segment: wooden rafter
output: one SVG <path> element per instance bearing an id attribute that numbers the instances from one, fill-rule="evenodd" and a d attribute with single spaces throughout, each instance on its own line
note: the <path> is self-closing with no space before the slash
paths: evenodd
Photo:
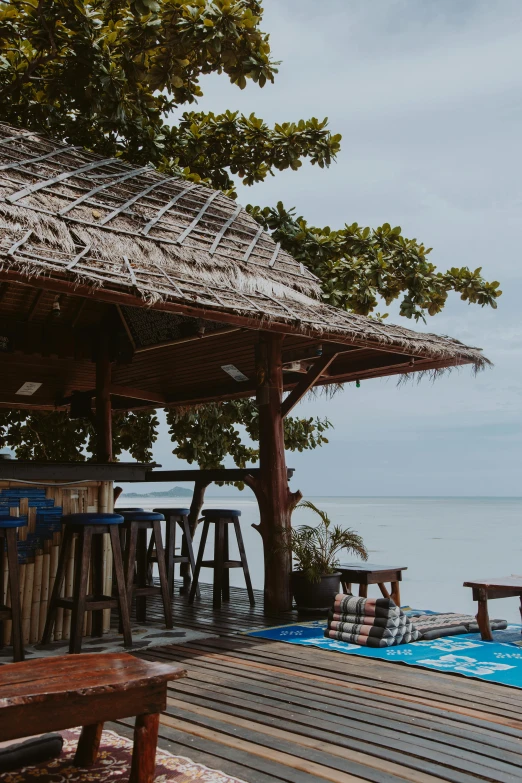
<path id="1" fill-rule="evenodd" d="M 260 237 L 263 232 L 263 226 L 259 226 L 254 237 L 248 247 L 243 258 L 243 262 L 247 262 L 250 256 L 255 248 Z"/>
<path id="2" fill-rule="evenodd" d="M 79 149 L 78 147 L 70 146 L 62 147 L 55 149 L 48 153 L 34 157 L 24 159 L 0 165 L 0 171 L 3 171 L 36 163 L 49 158 L 57 156 L 57 155 Z"/>
<path id="3" fill-rule="evenodd" d="M 101 191 L 119 184 L 131 178 L 134 178 L 148 171 L 154 170 L 148 164 L 147 166 L 132 170 L 110 181 L 100 185 L 83 194 L 70 204 L 58 211 L 58 214 L 63 216 L 73 209 L 89 199 L 96 194 Z"/>
<path id="4" fill-rule="evenodd" d="M 98 224 L 100 227 L 105 225 L 120 214 L 124 212 L 131 206 L 139 200 L 155 189 L 161 186 L 164 186 L 169 183 L 170 179 L 160 179 L 162 180 L 156 181 L 129 199 L 102 219 Z"/>
<path id="5" fill-rule="evenodd" d="M 154 215 L 143 228 L 141 231 L 142 234 L 147 235 L 152 227 L 160 220 L 163 215 L 183 197 L 197 187 L 195 183 L 191 183 L 190 185 L 182 190 L 177 194 Z"/>
<path id="6" fill-rule="evenodd" d="M 278 256 L 280 248 L 280 243 L 277 243 L 275 247 L 274 251 L 270 260 L 269 265 L 270 268 L 274 266 Z"/>
<path id="7" fill-rule="evenodd" d="M 136 388 L 111 384 L 110 391 L 111 396 L 115 396 L 154 403 L 160 405 L 165 405 L 167 401 L 166 397 L 161 394 Z"/>
<path id="8" fill-rule="evenodd" d="M 25 244 L 31 236 L 33 232 L 30 228 L 20 239 L 14 242 L 8 250 L 7 254 L 11 256 Z"/>
<path id="9" fill-rule="evenodd" d="M 209 251 L 210 254 L 213 255 L 225 233 L 240 213 L 242 208 L 238 206 L 233 213 L 222 227 L 218 233 Z"/>
<path id="10" fill-rule="evenodd" d="M 111 164 L 114 162 L 112 158 L 108 158 L 91 162 L 75 169 L 63 172 L 52 178 L 41 181 L 30 185 L 6 197 L 6 200 L 12 203 L 26 196 L 80 174 L 85 172 Z"/>
<path id="11" fill-rule="evenodd" d="M 36 292 L 32 302 L 31 303 L 29 311 L 27 315 L 27 321 L 29 322 L 33 320 L 36 310 L 43 293 L 43 289 L 36 290 Z"/>
<path id="12" fill-rule="evenodd" d="M 285 418 L 290 412 L 314 385 L 321 376 L 335 359 L 338 353 L 323 356 L 317 359 L 307 373 L 300 380 L 293 390 L 283 402 L 281 407 L 282 415 Z"/>
<path id="13" fill-rule="evenodd" d="M 191 233 L 207 210 L 211 204 L 218 195 L 220 195 L 220 191 L 213 191 L 189 225 L 177 238 L 176 240 L 180 245 L 184 241 L 187 236 Z"/>
<path id="14" fill-rule="evenodd" d="M 66 267 L 67 270 L 74 268 L 80 260 L 86 256 L 89 252 L 92 244 L 88 243 L 78 252 Z"/>

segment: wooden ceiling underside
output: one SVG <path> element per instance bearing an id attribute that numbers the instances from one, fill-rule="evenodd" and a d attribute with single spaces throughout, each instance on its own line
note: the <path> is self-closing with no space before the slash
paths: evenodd
<path id="1" fill-rule="evenodd" d="M 16 283 L 5 283 L 0 286 L 0 406 L 22 408 L 51 409 L 59 405 L 75 391 L 92 391 L 95 387 L 95 363 L 96 341 L 101 329 L 109 334 L 113 356 L 112 383 L 113 407 L 125 409 L 182 404 L 247 397 L 254 394 L 256 383 L 255 355 L 259 337 L 259 330 L 222 325 L 222 331 L 202 333 L 205 322 L 187 319 L 183 338 L 161 347 L 137 347 L 118 307 L 94 299 L 71 295 L 57 297 L 55 292 Z M 285 390 L 292 390 L 320 355 L 338 354 L 317 381 L 317 385 L 346 382 L 444 367 L 448 362 L 416 358 L 396 351 L 373 349 L 287 334 L 284 339 L 283 352 Z M 248 380 L 236 381 L 222 368 L 233 364 Z M 31 396 L 18 394 L 23 383 L 42 384 Z M 58 303 L 59 315 L 53 317 L 53 308 Z"/>

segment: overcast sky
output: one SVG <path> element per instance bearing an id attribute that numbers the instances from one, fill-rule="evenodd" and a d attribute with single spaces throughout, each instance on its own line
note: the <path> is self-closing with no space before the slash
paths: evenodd
<path id="1" fill-rule="evenodd" d="M 345 222 L 376 226 L 386 221 L 433 247 L 432 259 L 442 270 L 454 265 L 482 266 L 487 279 L 501 281 L 503 292 L 497 312 L 468 305 L 453 297 L 444 312 L 419 327 L 393 313 L 390 320 L 452 336 L 481 347 L 496 366 L 475 378 L 467 367 L 433 383 L 426 380 L 397 387 L 395 379 L 362 382 L 360 390 L 351 385 L 333 399 L 302 402 L 296 413 L 329 417 L 335 427 L 328 445 L 313 452 L 288 455 L 288 464 L 297 469 L 293 485 L 310 495 L 521 495 L 522 445 L 522 278 L 519 243 L 522 190 L 521 140 L 522 136 L 522 3 L 518 0 L 373 0 L 372 4 L 362 0 L 265 0 L 263 28 L 270 33 L 274 58 L 283 60 L 275 85 L 238 91 L 224 76 L 207 77 L 203 83 L 202 110 L 255 112 L 269 123 L 328 116 L 332 131 L 344 136 L 338 162 L 326 171 L 305 164 L 299 172 L 284 172 L 253 188 L 239 188 L 240 202 L 272 206 L 280 199 L 315 224 L 341 228 Z M 163 433 L 154 455 L 166 468 L 181 464 L 170 455 L 169 440 Z"/>

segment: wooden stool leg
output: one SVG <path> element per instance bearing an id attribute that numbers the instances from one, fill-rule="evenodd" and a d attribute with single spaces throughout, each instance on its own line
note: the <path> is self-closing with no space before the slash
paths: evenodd
<path id="1" fill-rule="evenodd" d="M 192 580 L 194 573 L 193 569 L 190 573 L 189 571 L 183 574 L 183 580 L 182 585 L 180 588 L 180 595 L 189 594 L 190 592 Z M 183 531 L 181 542 L 181 557 L 188 557 L 189 553 L 186 534 L 185 533 L 185 521 L 188 517 L 182 517 L 179 523 Z M 197 596 L 200 597 L 199 587 L 197 591 Z"/>
<path id="2" fill-rule="evenodd" d="M 92 538 L 92 595 L 99 599 L 104 593 L 103 555 L 103 548 L 104 540 L 102 534 L 95 534 Z M 103 634 L 103 609 L 92 611 L 92 635 L 100 638 Z"/>
<path id="3" fill-rule="evenodd" d="M 400 586 L 400 582 L 396 581 L 391 582 L 391 599 L 393 600 L 397 607 L 400 607 L 401 603 Z"/>
<path id="4" fill-rule="evenodd" d="M 223 568 L 222 577 L 222 601 L 230 601 L 230 569 L 226 568 Z M 229 552 L 229 525 L 224 523 L 223 542 L 223 560 L 224 562 L 228 561 L 230 557 Z"/>
<path id="5" fill-rule="evenodd" d="M 351 594 L 352 592 L 352 584 L 347 582 L 346 582 L 341 581 L 341 586 L 344 594 Z"/>
<path id="6" fill-rule="evenodd" d="M 17 540 L 16 528 L 5 529 L 5 534 L 7 549 L 7 553 L 9 572 L 9 582 L 11 597 L 13 661 L 24 661 L 24 649 L 22 635 L 22 627 L 20 597 L 18 561 Z"/>
<path id="7" fill-rule="evenodd" d="M 368 585 L 364 584 L 360 584 L 359 587 L 359 597 L 363 597 L 365 598 L 367 597 L 368 589 Z"/>
<path id="8" fill-rule="evenodd" d="M 130 615 L 129 602 L 125 587 L 125 579 L 119 535 L 114 525 L 110 525 L 109 530 L 111 540 L 112 552 L 119 604 L 120 622 L 124 637 L 124 641 L 125 647 L 132 648 L 132 638 L 130 622 Z"/>
<path id="9" fill-rule="evenodd" d="M 182 552 L 184 547 L 189 559 L 192 575 L 192 580 L 194 578 L 196 567 L 193 548 L 193 542 L 188 519 L 188 516 L 184 516 L 182 524 L 183 529 Z M 199 599 L 201 596 L 199 585 L 199 583 L 196 588 L 196 594 Z"/>
<path id="10" fill-rule="evenodd" d="M 137 530 L 136 563 L 137 588 L 148 586 L 147 585 L 148 570 L 147 565 L 147 529 L 140 526 Z M 146 596 L 140 595 L 136 595 L 136 618 L 138 622 L 146 623 Z"/>
<path id="11" fill-rule="evenodd" d="M 220 609 L 222 604 L 223 572 L 224 538 L 224 527 L 226 523 L 221 519 L 217 519 L 215 523 L 214 556 L 214 569 L 213 592 L 213 609 Z"/>
<path id="12" fill-rule="evenodd" d="M 198 556 L 188 601 L 189 605 L 193 603 L 196 592 L 199 582 L 199 576 L 203 559 L 210 524 L 208 520 L 205 520 L 203 527 L 200 544 L 198 552 Z"/>
<path id="13" fill-rule="evenodd" d="M 89 525 L 80 530 L 77 543 L 75 561 L 75 576 L 73 594 L 73 604 L 71 620 L 71 626 L 69 650 L 69 654 L 77 654 L 81 652 L 87 592 L 87 584 L 90 561 L 91 557 L 92 529 Z"/>
<path id="14" fill-rule="evenodd" d="M 153 566 L 152 559 L 154 555 L 154 539 L 152 535 L 148 544 L 147 553 L 147 582 L 151 585 L 153 585 Z"/>
<path id="15" fill-rule="evenodd" d="M 493 641 L 493 638 L 489 620 L 487 600 L 487 591 L 483 589 L 480 589 L 478 595 L 478 611 L 476 617 L 481 635 L 482 641 Z"/>
<path id="16" fill-rule="evenodd" d="M 0 533 L 0 574 L 4 575 L 6 571 L 5 554 L 5 537 L 2 530 Z M 6 606 L 7 604 L 7 597 L 8 589 L 6 585 L 6 594 L 4 596 L 4 586 L 2 582 L 0 585 L 0 603 Z M 0 649 L 4 648 L 4 623 L 2 619 L 0 622 Z"/>
<path id="17" fill-rule="evenodd" d="M 251 581 L 249 571 L 247 559 L 239 521 L 238 517 L 234 517 L 234 527 L 236 535 L 245 581 L 251 607 L 255 605 L 254 595 Z"/>
<path id="18" fill-rule="evenodd" d="M 126 591 L 129 615 L 131 614 L 133 591 L 136 556 L 137 534 L 137 526 L 131 522 L 126 531 L 125 565 Z"/>
<path id="19" fill-rule="evenodd" d="M 173 516 L 169 516 L 166 520 L 166 544 L 165 548 L 166 554 L 166 558 L 168 589 L 169 598 L 172 598 L 174 593 L 174 563 L 177 522 Z"/>
<path id="20" fill-rule="evenodd" d="M 42 636 L 42 644 L 49 644 L 56 617 L 57 607 L 56 603 L 59 598 L 62 585 L 65 576 L 65 572 L 70 550 L 72 543 L 72 533 L 68 525 L 65 525 L 62 542 L 60 550 L 56 576 L 51 596 L 43 635 Z"/>
<path id="21" fill-rule="evenodd" d="M 155 544 L 160 581 L 161 592 L 166 626 L 168 630 L 173 627 L 172 615 L 172 611 L 165 559 L 161 531 L 160 521 L 153 521 L 153 535 Z"/>
<path id="22" fill-rule="evenodd" d="M 84 768 L 92 765 L 96 762 L 103 728 L 103 723 L 97 723 L 83 726 L 82 729 L 73 763 L 77 767 Z"/>
<path id="23" fill-rule="evenodd" d="M 145 714 L 136 716 L 134 732 L 134 744 L 129 783 L 153 783 L 154 777 L 156 752 L 159 724 L 159 714 Z"/>
<path id="24" fill-rule="evenodd" d="M 383 597 L 389 599 L 391 597 L 389 592 L 384 583 L 378 583 L 378 586 L 380 590 Z"/>

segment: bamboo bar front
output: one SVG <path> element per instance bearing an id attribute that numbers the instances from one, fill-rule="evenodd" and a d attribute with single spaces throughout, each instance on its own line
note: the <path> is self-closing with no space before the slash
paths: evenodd
<path id="1" fill-rule="evenodd" d="M 43 633 L 49 600 L 56 575 L 59 551 L 62 538 L 61 517 L 65 514 L 104 511 L 113 511 L 113 485 L 111 481 L 93 481 L 64 486 L 57 483 L 27 484 L 14 481 L 0 481 L 0 512 L 27 519 L 27 525 L 18 529 L 19 546 L 20 596 L 22 611 L 22 627 L 24 644 L 34 644 L 39 642 Z M 104 595 L 110 595 L 112 591 L 112 556 L 109 536 L 105 534 L 103 550 Z M 71 625 L 70 610 L 58 609 L 53 638 L 56 642 L 69 639 Z M 7 585 L 8 570 L 7 557 L 4 557 L 3 573 L 0 582 L 0 602 L 10 606 L 11 598 Z M 72 595 L 74 580 L 74 562 L 72 556 L 67 565 L 63 594 L 67 596 Z M 3 621 L 3 645 L 11 645 L 11 621 Z M 104 610 L 103 633 L 110 631 L 110 611 Z M 88 612 L 84 628 L 89 636 L 92 628 L 92 613 Z"/>

